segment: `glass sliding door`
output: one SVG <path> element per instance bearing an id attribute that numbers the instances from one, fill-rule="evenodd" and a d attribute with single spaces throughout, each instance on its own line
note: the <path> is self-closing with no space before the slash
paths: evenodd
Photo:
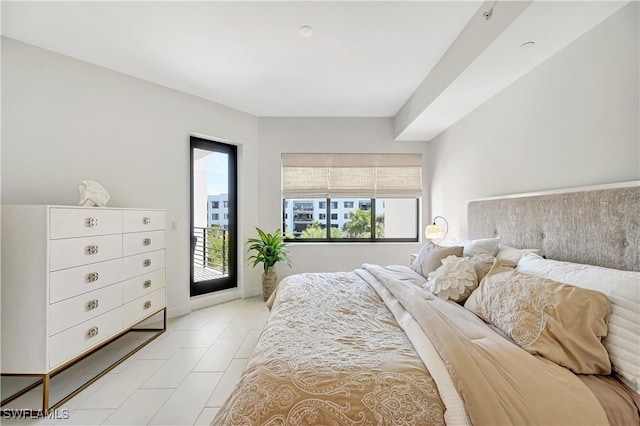
<path id="1" fill-rule="evenodd" d="M 191 272 L 190 295 L 194 296 L 235 287 L 237 286 L 237 266 L 236 261 L 237 239 L 237 151 L 236 146 L 191 136 Z"/>

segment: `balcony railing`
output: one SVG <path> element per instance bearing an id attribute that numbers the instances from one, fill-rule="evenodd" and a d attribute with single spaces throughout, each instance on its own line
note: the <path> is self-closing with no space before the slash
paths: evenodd
<path id="1" fill-rule="evenodd" d="M 217 227 L 210 227 L 206 228 L 198 227 L 193 227 L 192 247 L 194 263 L 195 281 L 202 281 L 227 275 L 229 263 L 228 248 L 228 236 L 227 230 Z"/>

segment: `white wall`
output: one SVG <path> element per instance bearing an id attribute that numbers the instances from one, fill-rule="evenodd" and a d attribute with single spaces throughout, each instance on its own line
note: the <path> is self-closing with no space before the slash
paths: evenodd
<path id="1" fill-rule="evenodd" d="M 110 206 L 165 208 L 168 216 L 167 253 L 168 302 L 170 314 L 185 313 L 190 310 L 189 287 L 189 203 L 189 134 L 225 139 L 239 145 L 240 238 L 244 239 L 257 221 L 257 119 L 245 113 L 96 66 L 9 39 L 2 38 L 2 204 L 32 203 L 37 204 L 77 204 L 79 200 L 78 185 L 81 180 L 90 179 L 100 182 L 111 194 Z M 242 268 L 240 286 L 245 295 L 253 294 L 261 288 L 255 271 Z M 171 222 L 177 222 L 179 230 L 171 231 Z"/>
<path id="2" fill-rule="evenodd" d="M 259 198 L 260 218 L 258 226 L 270 232 L 282 226 L 281 175 L 281 154 L 298 152 L 315 153 L 402 152 L 423 152 L 423 163 L 427 164 L 424 154 L 426 146 L 423 142 L 393 142 L 393 118 L 259 118 Z M 282 265 L 276 267 L 280 278 L 297 272 L 344 271 L 359 267 L 363 262 L 385 264 L 410 264 L 410 254 L 419 250 L 420 243 L 292 243 L 290 249 L 292 255 L 293 269 Z M 429 220 L 423 214 L 423 222 Z M 423 177 L 428 174 L 423 170 Z"/>
<path id="3" fill-rule="evenodd" d="M 630 4 L 571 44 L 447 130 L 429 144 L 431 199 L 431 215 L 444 215 L 448 220 L 451 228 L 449 236 L 466 237 L 466 203 L 472 199 L 505 194 L 628 181 L 640 179 L 639 90 L 639 54 L 638 1 Z"/>

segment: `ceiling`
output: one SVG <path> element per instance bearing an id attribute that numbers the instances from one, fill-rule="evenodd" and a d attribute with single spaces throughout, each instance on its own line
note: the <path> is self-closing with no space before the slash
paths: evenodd
<path id="1" fill-rule="evenodd" d="M 108 2 L 86 1 L 2 1 L 2 35 L 210 100 L 257 116 L 376 117 L 396 117 L 397 139 L 429 140 L 483 102 L 627 3 L 611 1 L 563 2 L 520 2 L 519 11 L 506 18 L 499 13 L 504 2 L 456 1 L 336 1 L 258 2 L 236 1 L 112 1 Z M 492 7 L 496 10 L 491 20 L 503 21 L 492 35 L 482 34 L 482 15 Z M 434 79 L 447 60 L 458 65 L 446 78 Z M 531 39 L 537 41 L 536 46 L 525 53 L 517 50 L 521 43 Z M 311 37 L 300 36 L 299 29 L 303 24 L 312 27 Z M 505 54 L 511 48 L 516 54 Z"/>

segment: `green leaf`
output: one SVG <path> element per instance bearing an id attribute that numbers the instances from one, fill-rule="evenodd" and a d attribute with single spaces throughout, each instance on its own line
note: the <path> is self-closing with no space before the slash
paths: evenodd
<path id="1" fill-rule="evenodd" d="M 288 250 L 280 229 L 277 229 L 273 234 L 269 234 L 257 227 L 256 228 L 259 238 L 247 238 L 248 253 L 253 254 L 247 258 L 249 262 L 253 261 L 252 266 L 253 268 L 262 262 L 265 273 L 269 267 L 273 266 L 278 262 L 283 262 L 291 267 L 291 264 L 288 258 L 289 254 Z"/>

